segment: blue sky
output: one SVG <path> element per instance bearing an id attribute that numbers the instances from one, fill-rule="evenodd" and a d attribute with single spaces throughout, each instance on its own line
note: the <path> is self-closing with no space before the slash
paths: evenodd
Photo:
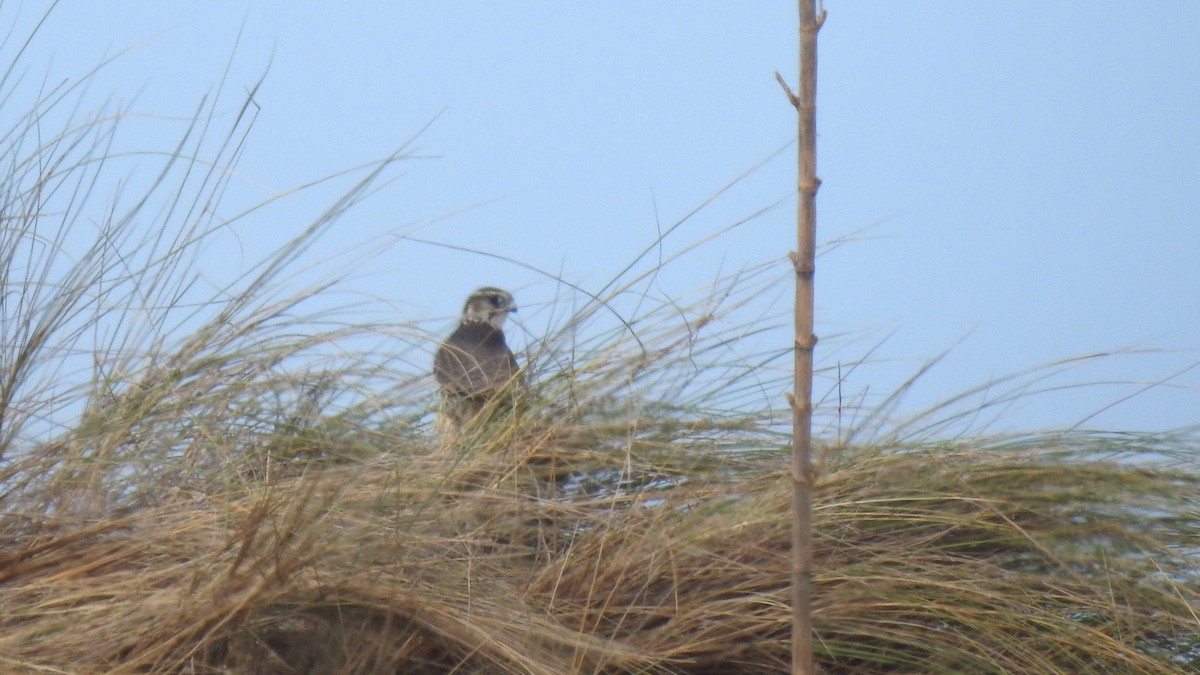
<path id="1" fill-rule="evenodd" d="M 356 265 L 357 284 L 397 319 L 431 319 L 448 328 L 466 292 L 485 283 L 511 288 L 524 308 L 521 326 L 534 335 L 557 297 L 553 280 L 519 265 L 405 239 L 405 235 L 488 251 L 597 289 L 657 235 L 749 168 L 762 165 L 671 235 L 666 248 L 678 249 L 782 199 L 783 204 L 698 249 L 664 277 L 655 292 L 670 296 L 740 267 L 778 260 L 794 245 L 794 148 L 795 121 L 772 72 L 796 81 L 795 3 L 568 3 L 166 2 L 128 0 L 114 3 L 63 3 L 22 57 L 36 77 L 79 78 L 103 58 L 132 47 L 95 77 L 86 96 L 138 113 L 122 143 L 144 149 L 169 147 L 205 92 L 223 91 L 222 115 L 231 116 L 242 93 L 267 72 L 256 98 L 261 110 L 229 198 L 250 203 L 319 177 L 386 155 L 419 133 L 396 179 L 339 222 L 330 251 L 364 246 L 378 254 Z M 999 426 L 1023 428 L 1074 424 L 1121 429 L 1167 429 L 1200 423 L 1200 338 L 1196 260 L 1200 236 L 1200 2 L 830 2 L 819 45 L 818 126 L 818 241 L 854 238 L 818 259 L 818 363 L 828 367 L 872 353 L 872 363 L 849 376 L 845 391 L 869 398 L 885 395 L 932 357 L 954 347 L 905 402 L 912 411 L 1009 373 L 1075 355 L 1131 349 L 1154 350 L 1093 361 L 1051 380 L 1051 386 L 1096 385 L 1023 400 Z M 257 258 L 334 193 L 318 190 L 246 223 L 234 241 L 202 263 L 217 273 Z M 0 21 L 26 25 L 38 15 L 38 2 L 3 6 Z M 786 314 L 790 279 L 781 261 L 777 292 L 763 297 Z M 1106 410 L 1150 382 L 1171 381 Z"/>

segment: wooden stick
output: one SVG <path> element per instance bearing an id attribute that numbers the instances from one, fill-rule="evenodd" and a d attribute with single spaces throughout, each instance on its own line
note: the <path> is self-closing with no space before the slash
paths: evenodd
<path id="1" fill-rule="evenodd" d="M 812 527 L 811 523 L 813 476 L 811 456 L 813 354 L 817 339 L 814 333 L 815 198 L 820 182 L 815 173 L 815 122 L 816 44 L 817 33 L 824 21 L 825 11 L 816 12 L 816 0 L 799 0 L 799 67 L 800 79 L 799 94 L 793 93 L 782 76 L 776 72 L 776 77 L 797 112 L 798 124 L 798 164 L 797 249 L 789 254 L 795 272 L 794 339 L 794 394 L 787 398 L 793 414 L 792 587 L 793 618 L 792 643 L 792 670 L 795 675 L 814 675 L 811 579 L 812 573 Z"/>

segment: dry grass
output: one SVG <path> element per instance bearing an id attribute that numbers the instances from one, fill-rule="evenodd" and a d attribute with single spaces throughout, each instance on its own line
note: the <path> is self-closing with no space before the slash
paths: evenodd
<path id="1" fill-rule="evenodd" d="M 196 249 L 255 211 L 220 207 L 253 114 L 253 92 L 227 130 L 215 133 L 215 102 L 202 105 L 174 151 L 139 158 L 154 165 L 146 182 L 109 180 L 118 114 L 76 119 L 84 108 L 69 89 L 51 91 L 0 130 L 0 259 L 5 292 L 0 315 L 0 672 L 27 673 L 776 673 L 789 668 L 789 495 L 786 438 L 762 401 L 785 389 L 787 351 L 747 356 L 742 342 L 771 324 L 737 314 L 774 279 L 770 268 L 733 276 L 685 297 L 654 303 L 648 290 L 673 257 L 629 267 L 599 292 L 578 303 L 528 358 L 537 393 L 525 407 L 456 447 L 439 447 L 427 433 L 429 335 L 415 326 L 352 325 L 307 309 L 314 298 L 330 305 L 325 287 L 296 290 L 286 276 L 312 243 L 402 157 L 401 152 L 365 169 L 341 198 L 244 276 L 206 286 L 195 267 Z M 904 443 L 868 411 L 852 446 L 825 448 L 814 508 L 816 657 L 825 673 L 1182 673 L 1200 667 L 1196 556 L 1200 474 L 1195 436 L 1069 434 Z M 61 135 L 41 128 L 66 109 Z M 0 100 L 17 101 L 9 80 L 0 78 Z"/>
<path id="2" fill-rule="evenodd" d="M 6 609 L 0 643 L 5 670 L 25 672 L 362 672 L 663 673 L 788 672 L 788 496 L 783 449 L 727 456 L 686 437 L 675 444 L 636 440 L 625 457 L 585 451 L 561 428 L 557 434 L 517 440 L 504 452 L 458 454 L 430 451 L 421 443 L 390 442 L 372 458 L 330 465 L 271 482 L 195 485 L 123 514 L 6 512 L 0 568 L 0 601 Z M 821 478 L 815 510 L 818 660 L 826 672 L 1169 673 L 1197 666 L 1195 472 L 1166 465 L 1141 469 L 1114 460 L 1106 438 L 1084 436 L 977 442 L 969 446 L 866 450 L 839 456 Z M 560 483 L 570 470 L 598 476 L 602 469 L 655 478 L 641 488 L 568 492 Z"/>

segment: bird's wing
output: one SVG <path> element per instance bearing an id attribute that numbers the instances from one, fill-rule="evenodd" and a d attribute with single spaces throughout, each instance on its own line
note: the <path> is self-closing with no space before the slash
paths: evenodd
<path id="1" fill-rule="evenodd" d="M 502 332 L 487 324 L 472 323 L 461 325 L 439 349 L 435 356 L 434 371 L 435 377 L 444 390 L 456 394 L 472 396 L 484 394 L 501 387 L 511 380 L 518 369 L 515 356 L 507 346 Z"/>

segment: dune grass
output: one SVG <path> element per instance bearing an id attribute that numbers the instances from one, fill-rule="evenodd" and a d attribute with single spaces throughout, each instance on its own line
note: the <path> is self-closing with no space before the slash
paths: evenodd
<path id="1" fill-rule="evenodd" d="M 659 672 L 663 673 L 788 672 L 788 483 L 782 447 L 730 454 L 697 431 L 684 435 L 644 419 L 634 439 L 587 427 L 541 429 L 486 452 L 436 452 L 421 438 L 406 442 L 365 428 L 310 447 L 334 453 L 372 448 L 374 453 L 271 480 L 212 472 L 212 480 L 161 493 L 123 512 L 61 513 L 43 506 L 58 502 L 59 485 L 25 493 L 26 509 L 6 508 L 0 593 L 6 610 L 0 648 L 6 670 L 78 672 Z M 1187 673 L 1197 662 L 1195 470 L 1169 461 L 1147 469 L 1119 459 L 1120 439 L 1082 434 L 1076 436 L 987 439 L 940 447 L 862 448 L 833 454 L 819 483 L 815 508 L 818 659 L 826 672 Z M 601 489 L 570 489 L 572 472 L 596 477 Z M 1194 443 L 1172 440 L 1148 447 L 1191 454 Z M 614 489 L 614 474 L 631 479 L 624 489 Z"/>
<path id="2" fill-rule="evenodd" d="M 19 673 L 777 673 L 789 670 L 789 451 L 779 412 L 746 403 L 784 390 L 786 351 L 747 356 L 736 347 L 764 324 L 737 318 L 753 296 L 788 276 L 772 265 L 719 280 L 690 297 L 656 302 L 639 289 L 662 267 L 627 268 L 613 283 L 581 300 L 527 356 L 534 392 L 518 417 L 498 420 L 456 446 L 442 447 L 430 434 L 431 389 L 424 371 L 434 338 L 415 324 L 357 325 L 309 308 L 337 287 L 295 288 L 288 275 L 303 253 L 404 154 L 365 168 L 343 197 L 241 277 L 209 286 L 197 267 L 197 247 L 237 223 L 219 207 L 253 117 L 253 92 L 222 131 L 212 103 L 201 105 L 177 148 L 141 158 L 155 167 L 139 191 L 105 192 L 120 115 L 72 116 L 58 135 L 30 131 L 71 100 L 68 91 L 45 96 L 0 131 L 0 258 L 4 288 L 0 321 L 0 671 Z M 814 509 L 816 659 L 828 673 L 1174 673 L 1200 669 L 1197 572 L 1199 476 L 1196 436 L 1072 432 L 940 439 L 864 432 L 823 448 Z M 879 417 L 866 414 L 861 429 L 879 429 Z"/>

